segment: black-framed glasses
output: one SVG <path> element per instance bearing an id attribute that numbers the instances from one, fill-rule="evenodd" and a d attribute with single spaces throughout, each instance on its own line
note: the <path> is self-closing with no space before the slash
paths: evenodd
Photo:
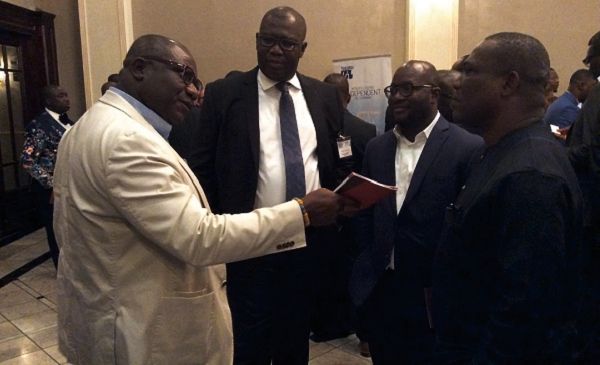
<path id="1" fill-rule="evenodd" d="M 197 77 L 194 71 L 190 66 L 176 62 L 176 61 L 164 59 L 160 57 L 152 56 L 141 56 L 141 58 L 150 60 L 165 64 L 171 67 L 171 69 L 179 74 L 183 82 L 187 85 L 193 84 L 196 88 L 199 91 L 203 89 L 203 85 L 201 81 Z"/>
<path id="2" fill-rule="evenodd" d="M 279 38 L 261 34 L 256 32 L 256 37 L 258 41 L 260 46 L 267 48 L 271 48 L 276 44 L 278 44 L 280 48 L 284 51 L 293 51 L 296 47 L 300 47 L 303 43 L 291 39 L 283 38 Z"/>
<path id="3" fill-rule="evenodd" d="M 393 84 L 388 86 L 384 89 L 384 93 L 387 98 L 389 98 L 398 93 L 404 97 L 409 97 L 413 94 L 415 90 L 418 90 L 424 88 L 433 88 L 436 86 L 431 84 L 415 85 L 411 83 L 402 83 L 400 84 Z"/>

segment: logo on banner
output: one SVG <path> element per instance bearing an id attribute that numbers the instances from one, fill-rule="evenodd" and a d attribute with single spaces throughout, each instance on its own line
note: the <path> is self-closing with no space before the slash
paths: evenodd
<path id="1" fill-rule="evenodd" d="M 350 91 L 350 93 L 353 98 L 364 99 L 369 99 L 373 97 L 381 96 L 382 94 L 382 89 L 369 85 L 364 85 L 366 86 L 353 87 Z"/>
<path id="2" fill-rule="evenodd" d="M 341 67 L 341 71 L 340 73 L 348 79 L 352 79 L 353 77 L 352 71 L 354 68 L 354 66 L 343 66 Z"/>

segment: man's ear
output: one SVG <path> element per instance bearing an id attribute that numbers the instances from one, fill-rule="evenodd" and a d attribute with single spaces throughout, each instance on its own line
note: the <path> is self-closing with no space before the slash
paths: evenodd
<path id="1" fill-rule="evenodd" d="M 502 96 L 506 96 L 511 95 L 517 92 L 520 86 L 520 77 L 517 71 L 511 71 L 505 76 L 504 77 L 504 82 L 502 86 L 502 90 L 501 94 Z"/>
<path id="2" fill-rule="evenodd" d="M 306 49 L 308 44 L 306 43 L 308 42 L 303 42 L 300 49 L 300 57 L 302 57 Z"/>
<path id="3" fill-rule="evenodd" d="M 138 81 L 143 79 L 147 70 L 147 65 L 148 63 L 143 58 L 139 57 L 138 57 L 134 59 L 129 63 L 128 68 L 134 79 L 138 80 Z"/>

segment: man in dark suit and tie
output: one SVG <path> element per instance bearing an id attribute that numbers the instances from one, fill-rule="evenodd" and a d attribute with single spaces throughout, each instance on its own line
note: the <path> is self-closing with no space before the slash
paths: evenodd
<path id="1" fill-rule="evenodd" d="M 421 364 L 430 360 L 434 342 L 430 311 L 430 295 L 432 260 L 439 238 L 446 206 L 451 203 L 460 190 L 466 176 L 468 162 L 473 154 L 482 144 L 481 139 L 450 123 L 439 114 L 437 107 L 439 92 L 434 65 L 424 61 L 409 61 L 395 72 L 391 85 L 385 89 L 391 113 L 396 124 L 393 129 L 374 139 L 368 144 L 363 165 L 363 174 L 384 184 L 398 186 L 397 194 L 385 199 L 358 217 L 358 238 L 364 248 L 354 267 L 350 285 L 351 293 L 356 304 L 364 306 L 369 324 L 369 344 L 374 364 Z"/>
<path id="2" fill-rule="evenodd" d="M 293 197 L 300 197 L 319 187 L 336 188 L 336 169 L 339 162 L 336 139 L 341 131 L 343 110 L 334 87 L 295 72 L 307 46 L 305 19 L 295 10 L 288 7 L 278 7 L 268 11 L 262 19 L 256 38 L 258 67 L 248 72 L 234 75 L 207 85 L 194 149 L 188 162 L 199 179 L 214 210 L 219 213 L 235 213 L 248 212 L 256 208 L 272 206 Z M 309 250 L 242 261 L 228 265 L 228 297 L 232 313 L 234 337 L 234 364 L 304 364 L 308 363 L 308 341 L 312 288 L 309 284 L 311 276 L 318 275 L 320 248 L 309 244 L 315 240 L 327 240 L 336 233 L 334 227 L 307 231 Z"/>
<path id="3" fill-rule="evenodd" d="M 70 107 L 70 103 L 67 92 L 59 86 L 49 85 L 42 89 L 42 97 L 45 110 L 29 123 L 26 128 L 25 139 L 21 159 L 22 167 L 32 176 L 31 190 L 34 195 L 40 219 L 45 226 L 50 253 L 55 267 L 57 267 L 59 250 L 53 231 L 53 197 L 52 192 L 54 167 L 58 145 L 65 131 L 70 128 L 72 123 L 66 113 Z"/>

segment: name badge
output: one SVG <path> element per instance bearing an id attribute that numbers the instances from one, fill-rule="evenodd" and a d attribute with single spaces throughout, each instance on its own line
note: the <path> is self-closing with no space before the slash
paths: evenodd
<path id="1" fill-rule="evenodd" d="M 339 154 L 340 159 L 349 158 L 347 157 L 352 157 L 351 141 L 351 137 L 347 136 L 342 136 L 340 135 L 337 139 L 338 154 Z"/>

